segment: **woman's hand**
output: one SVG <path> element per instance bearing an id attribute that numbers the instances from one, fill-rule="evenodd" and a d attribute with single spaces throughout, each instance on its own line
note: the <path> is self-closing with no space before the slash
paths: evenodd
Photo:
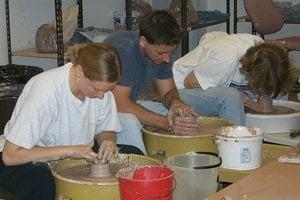
<path id="1" fill-rule="evenodd" d="M 257 112 L 258 112 L 259 108 L 259 106 L 257 102 L 256 102 L 252 99 L 246 94 L 244 92 L 240 92 L 241 95 L 243 99 L 244 105 L 244 106 L 249 108 Z"/>
<path id="2" fill-rule="evenodd" d="M 113 157 L 117 157 L 118 155 L 118 149 L 116 145 L 116 142 L 111 140 L 103 140 L 99 148 L 98 155 L 98 159 L 101 160 L 102 163 L 104 163 L 108 161 L 112 160 Z"/>
<path id="3" fill-rule="evenodd" d="M 108 161 L 110 161 L 113 157 L 117 157 L 118 155 L 118 149 L 116 145 L 116 134 L 113 132 L 106 131 L 108 132 L 103 132 L 96 135 L 95 138 L 98 144 L 99 144 L 99 148 L 97 158 L 98 156 L 98 161 L 105 163 Z"/>
<path id="4" fill-rule="evenodd" d="M 173 102 L 169 110 L 168 117 L 169 126 L 171 129 L 175 134 L 188 134 L 197 132 L 198 127 L 196 117 L 197 119 L 198 114 L 194 112 L 192 108 L 189 106 L 179 101 L 173 101 Z"/>
<path id="5" fill-rule="evenodd" d="M 93 161 L 97 160 L 97 155 L 94 151 L 93 153 L 91 146 L 87 145 L 75 145 L 77 146 L 73 146 L 69 147 L 72 149 L 69 151 L 70 153 L 71 154 L 66 157 L 77 158 L 83 158 L 89 161 L 90 162 L 95 162 Z"/>

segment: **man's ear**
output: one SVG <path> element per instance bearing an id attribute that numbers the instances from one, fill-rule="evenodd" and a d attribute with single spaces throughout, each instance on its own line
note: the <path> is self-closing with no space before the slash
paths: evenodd
<path id="1" fill-rule="evenodd" d="M 139 43 L 142 48 L 145 48 L 143 47 L 147 46 L 148 43 L 145 37 L 144 36 L 140 36 L 139 39 Z"/>

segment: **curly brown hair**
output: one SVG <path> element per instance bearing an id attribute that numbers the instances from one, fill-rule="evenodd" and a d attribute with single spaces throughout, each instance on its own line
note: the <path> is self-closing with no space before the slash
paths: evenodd
<path id="1" fill-rule="evenodd" d="M 288 51 L 284 47 L 277 45 L 269 43 L 260 43 L 248 49 L 245 55 L 241 59 L 242 68 L 241 69 L 241 73 L 245 74 L 249 87 L 253 90 L 260 95 L 273 95 L 274 98 L 281 94 L 285 94 L 289 93 L 292 87 L 293 79 L 293 71 L 291 62 L 289 58 Z"/>

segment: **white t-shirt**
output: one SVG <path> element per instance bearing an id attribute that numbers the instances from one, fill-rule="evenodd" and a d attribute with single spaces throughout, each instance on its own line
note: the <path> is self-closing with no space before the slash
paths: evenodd
<path id="1" fill-rule="evenodd" d="M 193 71 L 202 89 L 206 90 L 211 87 L 220 86 L 229 86 L 231 82 L 240 85 L 246 85 L 247 83 L 239 69 L 241 67 L 240 60 L 242 56 L 246 53 L 247 49 L 256 44 L 263 41 L 260 37 L 249 34 L 235 34 L 229 35 L 224 32 L 217 32 L 206 33 L 201 39 L 197 47 L 181 58 L 180 58 L 174 62 L 173 69 L 174 78 L 177 89 L 184 89 L 184 78 L 192 71 Z"/>
<path id="2" fill-rule="evenodd" d="M 112 131 L 116 132 L 120 131 L 120 126 L 115 101 L 113 95 L 110 91 L 106 92 L 103 99 L 96 98 L 92 99 L 86 97 L 84 101 L 77 99 L 71 92 L 69 84 L 69 74 L 72 64 L 67 62 L 63 67 L 59 67 L 40 74 L 32 78 L 26 85 L 17 102 L 11 118 L 6 125 L 4 131 L 6 139 L 15 144 L 28 149 L 34 146 L 49 147 L 57 146 L 89 144 L 93 141 L 94 135 L 106 131 Z"/>

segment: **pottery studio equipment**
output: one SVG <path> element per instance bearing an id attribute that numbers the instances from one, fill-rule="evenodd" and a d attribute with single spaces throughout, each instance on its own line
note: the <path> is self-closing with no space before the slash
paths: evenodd
<path id="1" fill-rule="evenodd" d="M 93 165 L 89 163 L 83 159 L 66 159 L 56 162 L 51 165 L 51 170 L 53 175 L 55 179 L 56 193 L 56 199 L 73 200 L 86 200 L 93 199 L 118 200 L 120 199 L 119 188 L 119 183 L 117 177 L 115 176 L 120 169 L 126 168 L 130 166 L 159 166 L 163 164 L 159 161 L 149 157 L 131 154 L 121 154 L 118 159 L 109 164 L 105 164 L 101 166 L 97 165 Z M 100 171 L 96 169 L 99 167 L 103 169 Z"/>
<path id="2" fill-rule="evenodd" d="M 218 187 L 219 168 L 222 162 L 220 157 L 215 153 L 206 152 L 198 153 L 192 153 L 182 154 L 169 157 L 163 160 L 163 163 L 175 171 L 175 177 L 177 184 L 173 196 L 175 200 L 180 200 L 184 199 L 195 200 L 204 199 L 217 191 Z"/>
<path id="3" fill-rule="evenodd" d="M 143 134 L 143 138 L 148 155 L 152 157 L 162 158 L 172 156 L 172 155 L 183 154 L 191 151 L 200 152 L 218 152 L 214 140 L 214 134 L 216 129 L 223 127 L 233 125 L 228 121 L 220 118 L 214 117 L 198 117 L 197 120 L 199 127 L 201 127 L 201 131 L 187 135 L 176 135 L 167 131 L 147 126 L 144 126 L 142 130 Z"/>
<path id="4" fill-rule="evenodd" d="M 226 169 L 243 170 L 249 170 L 256 169 L 260 167 L 262 163 L 262 147 L 263 137 L 264 131 L 261 129 L 256 127 L 234 126 L 225 127 L 218 130 L 215 137 L 215 141 L 218 149 L 219 155 L 222 159 L 222 163 L 221 167 Z"/>
<path id="5" fill-rule="evenodd" d="M 258 113 L 246 113 L 246 126 L 255 127 L 259 127 L 265 131 L 264 138 L 265 141 L 280 144 L 291 146 L 296 146 L 300 141 L 300 137 L 295 133 L 299 132 L 300 128 L 300 103 L 295 101 L 277 100 L 272 101 L 273 108 L 272 112 Z M 294 134 L 297 137 L 293 137 Z"/>

